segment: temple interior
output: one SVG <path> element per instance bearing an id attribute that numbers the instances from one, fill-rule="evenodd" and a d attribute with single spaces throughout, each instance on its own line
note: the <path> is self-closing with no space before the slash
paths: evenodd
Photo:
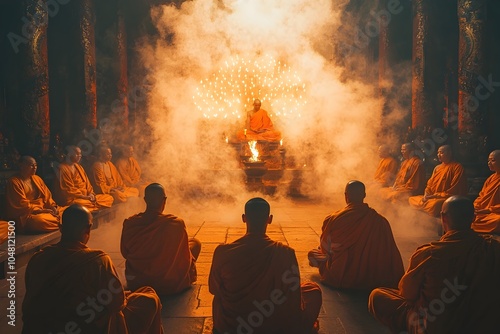
<path id="1" fill-rule="evenodd" d="M 246 232 L 241 217 L 245 201 L 255 196 L 267 198 L 275 219 L 268 229 L 268 236 L 295 249 L 302 281 L 321 282 L 317 269 L 309 266 L 307 252 L 318 246 L 324 217 L 344 206 L 344 185 L 350 180 L 361 180 L 367 187 L 366 202 L 388 219 L 405 266 L 417 246 L 441 238 L 440 219 L 385 201 L 375 189 L 373 178 L 379 160 L 377 149 L 384 144 L 399 163 L 401 144 L 412 142 L 428 179 L 439 162 L 437 155 L 439 146 L 450 145 L 454 159 L 463 165 L 468 197 L 475 200 L 491 172 L 487 164 L 489 153 L 500 148 L 500 1 L 479 0 L 342 0 L 322 1 L 155 0 L 0 0 L 0 220 L 10 220 L 6 213 L 8 180 L 18 172 L 18 159 L 30 155 L 38 164 L 37 173 L 52 192 L 58 177 L 57 166 L 65 161 L 68 147 L 79 146 L 82 155 L 80 163 L 89 174 L 102 146 L 112 149 L 112 162 L 126 154 L 124 148 L 132 145 L 146 181 L 162 183 L 169 198 L 165 210 L 184 218 L 189 236 L 201 240 L 197 282 L 186 293 L 162 298 L 162 321 L 165 333 L 212 333 L 212 299 L 207 282 L 215 246 L 236 240 Z M 324 296 L 319 318 L 320 333 L 390 333 L 367 312 L 367 293 L 337 290 L 320 284 Z M 146 208 L 141 196 L 96 213 L 89 246 L 109 253 L 121 279 L 125 283 L 125 260 L 120 253 L 120 235 L 124 219 Z M 0 333 L 21 333 L 24 272 L 31 256 L 42 247 L 59 241 L 59 231 L 42 234 L 16 234 L 16 327 L 0 322 Z M 7 271 L 3 267 L 0 282 L 0 308 L 9 307 Z M 0 245 L 0 260 L 5 266 L 7 243 Z"/>

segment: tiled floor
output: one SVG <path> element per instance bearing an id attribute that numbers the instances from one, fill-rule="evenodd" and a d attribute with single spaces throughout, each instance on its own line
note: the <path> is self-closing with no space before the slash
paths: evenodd
<path id="1" fill-rule="evenodd" d="M 212 296 L 208 291 L 208 277 L 213 251 L 218 244 L 233 241 L 245 233 L 245 225 L 240 221 L 244 203 L 229 203 L 225 205 L 212 203 L 206 204 L 197 203 L 189 207 L 184 203 L 172 203 L 170 199 L 166 210 L 185 219 L 189 236 L 198 238 L 202 243 L 202 250 L 197 263 L 198 273 L 198 282 L 189 290 L 177 296 L 162 299 L 163 305 L 163 323 L 166 333 L 184 334 L 199 333 L 211 333 L 212 326 L 211 311 Z M 317 247 L 323 219 L 326 215 L 344 205 L 340 202 L 328 205 L 306 200 L 284 200 L 270 199 L 271 209 L 274 219 L 267 232 L 271 238 L 286 243 L 295 249 L 301 272 L 302 280 L 310 280 L 319 282 L 319 276 L 315 268 L 309 267 L 306 254 L 311 249 Z M 322 285 L 323 295 L 323 306 L 320 313 L 320 333 L 389 333 L 386 329 L 379 325 L 367 312 L 367 295 L 363 293 L 337 291 Z M 387 215 L 392 227 L 406 267 L 410 255 L 421 244 L 438 238 L 434 228 L 423 215 L 417 218 L 412 213 L 410 218 L 390 211 Z M 135 209 L 128 207 L 129 212 L 118 214 L 115 221 L 102 225 L 93 231 L 88 245 L 92 248 L 100 248 L 109 253 L 123 280 L 124 260 L 119 251 L 119 243 L 121 231 L 121 222 Z M 21 305 L 24 294 L 24 283 L 23 279 L 25 267 L 18 269 L 16 284 L 17 310 L 17 320 L 16 327 L 10 327 L 3 316 L 0 325 L 0 333 L 21 333 Z M 0 308 L 5 311 L 8 304 L 6 279 L 0 282 Z M 135 212 L 141 211 L 143 207 L 138 207 Z"/>

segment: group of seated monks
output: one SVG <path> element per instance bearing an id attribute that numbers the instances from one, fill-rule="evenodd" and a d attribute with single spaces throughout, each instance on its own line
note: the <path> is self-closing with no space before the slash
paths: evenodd
<path id="1" fill-rule="evenodd" d="M 141 170 L 137 161 L 133 156 L 133 146 L 127 146 L 125 153 L 116 163 L 117 167 L 111 161 L 112 154 L 110 148 L 106 146 L 99 147 L 98 158 L 90 167 L 87 173 L 80 163 L 82 156 L 82 150 L 76 146 L 68 146 L 65 161 L 56 166 L 55 181 L 52 193 L 42 179 L 36 175 L 37 163 L 33 157 L 23 156 L 20 161 L 19 172 L 8 180 L 6 187 L 6 219 L 16 221 L 16 230 L 20 233 L 40 233 L 53 231 L 59 229 L 60 217 L 63 209 L 72 204 L 80 204 L 92 211 L 102 208 L 111 207 L 113 203 L 125 202 L 130 197 L 138 197 L 140 190 L 144 190 L 145 184 L 141 177 Z"/>

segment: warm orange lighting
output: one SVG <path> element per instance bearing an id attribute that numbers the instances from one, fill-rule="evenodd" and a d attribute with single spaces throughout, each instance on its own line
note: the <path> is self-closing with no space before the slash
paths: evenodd
<path id="1" fill-rule="evenodd" d="M 255 141 L 249 141 L 248 143 L 250 150 L 252 154 L 252 155 L 249 159 L 250 162 L 254 162 L 259 161 L 258 156 L 259 158 L 259 152 L 256 147 L 257 141 L 253 140 Z"/>

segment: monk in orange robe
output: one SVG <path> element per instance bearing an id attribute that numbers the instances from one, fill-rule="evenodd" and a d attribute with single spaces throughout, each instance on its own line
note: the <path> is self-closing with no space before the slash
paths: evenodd
<path id="1" fill-rule="evenodd" d="M 385 145 L 381 145 L 378 150 L 378 152 L 380 159 L 379 164 L 374 175 L 374 179 L 380 186 L 384 187 L 388 187 L 394 183 L 395 177 L 397 173 L 398 167 L 398 162 L 391 156 L 389 148 Z"/>
<path id="2" fill-rule="evenodd" d="M 485 182 L 482 189 L 479 194 L 478 198 L 474 202 L 476 216 L 474 221 L 472 224 L 472 229 L 477 232 L 486 233 L 493 233 L 500 234 L 500 150 L 496 150 L 491 152 L 488 159 L 488 165 L 490 170 L 494 172 Z"/>
<path id="3" fill-rule="evenodd" d="M 115 203 L 126 202 L 129 197 L 135 197 L 139 196 L 139 189 L 132 187 L 126 187 L 118 171 L 115 166 L 111 161 L 112 155 L 111 148 L 102 145 L 99 150 L 99 159 L 92 165 L 91 174 L 91 179 L 93 186 L 97 193 L 102 194 L 111 194 Z"/>
<path id="4" fill-rule="evenodd" d="M 157 183 L 146 186 L 145 193 L 146 211 L 124 220 L 121 239 L 121 252 L 126 261 L 126 272 L 128 288 L 134 289 L 144 285 L 150 285 L 161 295 L 173 294 L 184 290 L 197 280 L 197 274 L 195 262 L 199 255 L 201 248 L 201 243 L 194 238 L 188 239 L 186 228 L 183 220 L 171 214 L 163 214 L 167 198 L 163 186 Z"/>
<path id="5" fill-rule="evenodd" d="M 163 333 L 161 321 L 161 302 L 154 290 L 150 287 L 144 287 L 134 292 L 124 290 L 109 256 L 102 251 L 89 249 L 86 245 L 89 239 L 92 223 L 92 216 L 89 210 L 83 206 L 75 204 L 65 210 L 62 217 L 61 240 L 58 244 L 47 246 L 32 257 L 27 265 L 25 277 L 26 293 L 22 306 L 23 320 L 23 333 L 121 333 L 143 333 L 154 334 Z"/>
<path id="6" fill-rule="evenodd" d="M 255 99 L 253 105 L 254 106 L 253 110 L 247 112 L 246 127 L 244 131 L 240 131 L 237 136 L 239 140 L 244 141 L 256 140 L 277 141 L 281 140 L 281 134 L 279 131 L 275 130 L 272 121 L 267 112 L 263 109 L 261 109 L 261 102 L 259 99 Z"/>
<path id="7" fill-rule="evenodd" d="M 293 249 L 279 242 L 271 240 L 266 234 L 267 225 L 272 222 L 269 203 L 261 198 L 253 198 L 245 204 L 245 213 L 241 216 L 247 227 L 247 233 L 239 239 L 229 244 L 220 245 L 215 249 L 209 277 L 209 290 L 214 296 L 212 309 L 214 333 L 282 333 L 297 334 L 310 333 L 319 327 L 317 320 L 322 301 L 321 290 L 316 283 L 300 283 L 300 275 L 297 260 Z"/>
<path id="8" fill-rule="evenodd" d="M 9 223 L 6 221 L 4 221 L 0 220 L 0 244 L 4 243 L 8 238 L 8 233 Z"/>
<path id="9" fill-rule="evenodd" d="M 116 162 L 116 166 L 122 178 L 125 185 L 131 187 L 135 187 L 139 189 L 143 193 L 144 189 L 147 185 L 145 181 L 141 178 L 142 172 L 141 168 L 138 162 L 134 156 L 134 148 L 132 145 L 128 145 L 124 150 L 122 155 Z"/>
<path id="10" fill-rule="evenodd" d="M 40 233 L 54 231 L 59 229 L 60 214 L 61 208 L 59 208 L 53 199 L 50 191 L 44 182 L 39 176 L 35 175 L 37 168 L 36 160 L 32 157 L 28 156 L 23 156 L 20 161 L 20 169 L 19 173 L 8 180 L 6 188 L 6 204 L 7 218 L 16 222 L 16 230 L 22 233 Z"/>
<path id="11" fill-rule="evenodd" d="M 404 143 L 401 148 L 401 153 L 404 159 L 396 176 L 396 177 L 393 187 L 383 188 L 381 190 L 381 197 L 394 203 L 400 201 L 407 201 L 410 196 L 422 193 L 425 186 L 425 171 L 422 160 L 417 156 L 415 154 L 415 149 L 413 143 Z"/>
<path id="12" fill-rule="evenodd" d="M 309 259 L 311 266 L 318 267 L 322 281 L 326 284 L 336 288 L 343 288 L 367 290 L 380 286 L 395 287 L 404 272 L 403 262 L 399 251 L 396 245 L 389 222 L 382 216 L 363 202 L 365 197 L 365 187 L 362 182 L 354 180 L 346 184 L 345 193 L 346 207 L 326 217 L 323 223 L 319 248 L 309 252 Z"/>
<path id="13" fill-rule="evenodd" d="M 473 202 L 466 197 L 452 196 L 445 201 L 442 207 L 442 225 L 445 233 L 440 240 L 419 247 L 411 257 L 409 267 L 399 283 L 399 289 L 377 288 L 370 293 L 368 308 L 375 318 L 390 328 L 392 333 L 427 333 L 431 334 L 452 333 L 498 333 L 498 319 L 500 312 L 500 243 L 489 236 L 481 236 L 470 229 L 474 216 Z"/>
<path id="14" fill-rule="evenodd" d="M 81 149 L 76 146 L 69 146 L 66 158 L 66 161 L 60 164 L 58 170 L 58 180 L 55 192 L 56 198 L 61 205 L 67 206 L 73 204 L 80 204 L 92 211 L 104 207 L 111 207 L 114 199 L 110 194 L 95 194 L 90 181 L 84 169 L 79 163 L 81 159 L 82 155 Z"/>
<path id="15" fill-rule="evenodd" d="M 460 163 L 453 161 L 451 147 L 448 145 L 444 145 L 438 148 L 437 156 L 441 164 L 436 166 L 428 182 L 423 195 L 413 196 L 409 198 L 409 204 L 415 208 L 423 211 L 434 217 L 438 217 L 443 203 L 448 197 L 455 195 L 467 195 L 467 180 L 462 166 Z"/>

